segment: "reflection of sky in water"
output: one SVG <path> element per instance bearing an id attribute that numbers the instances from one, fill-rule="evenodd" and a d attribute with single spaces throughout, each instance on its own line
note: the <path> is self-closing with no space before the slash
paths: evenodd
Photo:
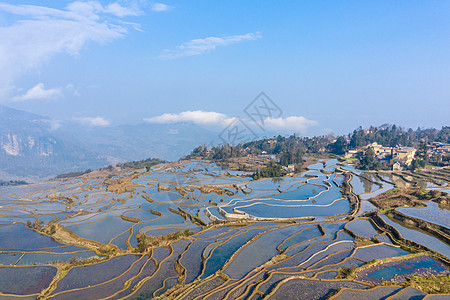
<path id="1" fill-rule="evenodd" d="M 168 170 L 163 170 L 146 173 L 132 181 L 135 191 L 118 194 L 107 192 L 103 184 L 103 179 L 96 179 L 85 182 L 74 180 L 62 183 L 44 184 L 4 189 L 0 191 L 0 222 L 9 222 L 13 220 L 27 221 L 17 217 L 30 216 L 30 212 L 36 213 L 39 219 L 48 222 L 57 216 L 66 219 L 59 222 L 81 237 L 105 243 L 111 242 L 126 250 L 126 241 L 130 234 L 129 229 L 133 227 L 130 243 L 133 247 L 137 247 L 136 233 L 140 232 L 155 236 L 163 235 L 177 231 L 189 229 L 193 231 L 199 231 L 200 227 L 178 215 L 169 211 L 169 206 L 176 210 L 179 206 L 195 216 L 198 212 L 202 221 L 209 222 L 205 208 L 220 220 L 225 219 L 219 214 L 218 205 L 231 214 L 235 208 L 257 217 L 268 218 L 324 217 L 349 212 L 349 204 L 347 200 L 338 200 L 341 196 L 340 189 L 335 183 L 342 184 L 344 177 L 326 174 L 321 172 L 324 168 L 322 163 L 312 164 L 306 174 L 318 178 L 296 176 L 277 179 L 263 179 L 255 182 L 248 177 L 229 177 L 224 174 L 228 171 L 215 164 L 201 162 L 195 162 Z M 226 271 L 235 277 L 240 277 L 259 264 L 263 263 L 277 253 L 276 246 L 286 239 L 284 250 L 291 245 L 290 254 L 296 253 L 308 245 L 320 241 L 331 241 L 344 223 L 324 224 L 327 236 L 300 246 L 295 244 L 322 235 L 317 227 L 307 230 L 302 234 L 287 239 L 296 232 L 295 228 L 317 226 L 309 224 L 289 227 L 292 229 L 279 230 L 264 235 L 248 247 Z M 0 227 L 0 246 L 11 245 L 32 248 L 61 245 L 52 241 L 47 237 L 36 234 L 18 223 L 13 235 L 5 233 L 10 226 Z M 259 223 L 252 228 L 258 229 L 241 238 L 233 238 L 231 242 L 220 246 L 220 250 L 212 251 L 213 257 L 206 265 L 206 273 L 214 272 L 223 266 L 224 261 L 258 231 L 263 231 L 262 225 L 275 227 L 279 224 Z M 184 196 L 174 189 L 168 191 L 162 190 L 158 191 L 157 183 L 163 186 L 210 184 L 239 184 L 248 194 L 233 187 L 225 188 L 237 194 L 230 196 L 213 193 L 204 194 L 195 188 Z M 72 255 L 64 253 L 71 249 L 64 247 L 51 252 L 64 254 L 26 254 L 20 264 L 44 263 L 59 260 L 68 261 Z M 391 188 L 389 184 L 382 182 L 382 189 L 368 181 L 354 176 L 351 183 L 357 192 L 372 196 Z M 372 232 L 364 221 L 354 221 L 354 230 L 364 236 L 373 236 Z M 428 220 L 437 215 L 437 205 L 431 204 L 428 210 L 419 210 L 422 217 Z M 0 255 L 0 263 L 15 263 L 19 257 L 4 253 Z M 56 201 L 51 199 L 52 196 L 71 197 L 75 201 L 67 211 L 67 203 L 63 200 Z M 338 160 L 327 160 L 326 170 L 331 171 L 335 169 Z M 87 251 L 73 255 L 84 259 L 91 256 L 94 252 Z M 381 182 L 374 175 L 360 172 L 375 182 Z M 121 216 L 139 219 L 140 223 L 125 221 Z M 314 252 L 327 248 L 325 244 L 310 249 Z M 34 200 L 28 202 L 21 201 L 23 194 Z M 1 197 L 6 193 L 16 194 L 11 198 Z M 346 235 L 340 234 L 338 240 L 349 239 Z M 151 208 L 163 215 L 158 216 L 150 212 Z M 27 237 L 27 240 L 17 239 L 16 234 Z M 243 172 L 229 171 L 230 175 L 237 175 Z M 150 202 L 143 198 L 143 194 L 151 198 Z M 365 210 L 367 202 L 363 201 L 362 209 Z M 333 253 L 333 248 L 323 254 Z M 221 242 L 225 241 L 230 236 L 222 238 Z M 444 224 L 448 227 L 448 222 L 444 219 Z M 264 249 L 265 244 L 271 245 Z M 244 231 L 248 229 L 238 228 Z"/>
<path id="2" fill-rule="evenodd" d="M 425 208 L 397 208 L 398 211 L 407 215 L 425 220 L 445 227 L 450 228 L 450 211 L 444 208 L 440 208 L 438 204 L 434 202 L 428 202 L 424 205 L 428 206 Z"/>
<path id="3" fill-rule="evenodd" d="M 369 193 L 376 190 L 380 188 L 380 187 L 361 177 L 357 176 L 354 175 L 351 180 L 350 183 L 352 187 L 355 194 Z"/>
<path id="4" fill-rule="evenodd" d="M 442 254 L 447 257 L 450 257 L 450 247 L 446 244 L 442 242 L 438 239 L 431 236 L 425 234 L 416 230 L 409 229 L 400 225 L 400 224 L 394 222 L 384 215 L 381 215 L 384 221 L 390 225 L 396 228 L 402 235 L 405 238 L 423 245 L 431 249 Z"/>
<path id="5" fill-rule="evenodd" d="M 448 270 L 441 264 L 429 257 L 425 257 L 423 258 L 413 259 L 401 261 L 393 263 L 388 263 L 376 270 L 367 274 L 367 278 L 372 279 L 381 279 L 388 280 L 392 279 L 397 275 L 409 276 L 429 271 L 439 273 Z"/>
<path id="6" fill-rule="evenodd" d="M 383 182 L 382 185 L 382 187 L 370 193 L 365 193 L 360 195 L 360 198 L 364 200 L 369 199 L 378 195 L 379 195 L 384 192 L 393 188 L 394 188 L 394 186 L 388 183 Z"/>
<path id="7" fill-rule="evenodd" d="M 26 228 L 24 224 L 11 224 L 13 225 L 4 226 L 0 227 L 0 248 L 32 249 L 41 248 L 45 248 L 62 246 L 65 245 L 54 241 L 49 237 L 35 232 L 30 229 Z"/>
<path id="8" fill-rule="evenodd" d="M 71 230 L 78 236 L 96 241 L 107 244 L 112 239 L 116 236 L 131 228 L 135 223 L 124 221 L 119 217 L 104 220 L 93 223 L 88 223 L 79 225 L 71 226 L 66 227 Z"/>
<path id="9" fill-rule="evenodd" d="M 343 166 L 342 169 L 349 171 L 353 171 L 357 169 L 353 166 Z"/>
<path id="10" fill-rule="evenodd" d="M 373 205 L 373 204 L 366 200 L 362 200 L 361 203 L 361 208 L 357 216 L 361 216 L 362 215 L 366 212 L 374 211 L 378 209 Z"/>
<path id="11" fill-rule="evenodd" d="M 330 206 L 319 207 L 313 206 L 298 206 L 290 207 L 272 206 L 261 204 L 257 204 L 247 207 L 242 207 L 238 208 L 238 209 L 256 217 L 269 218 L 289 218 L 325 216 L 338 215 L 336 214 L 346 213 L 350 210 L 348 200 L 342 200 L 336 202 Z"/>
<path id="12" fill-rule="evenodd" d="M 137 247 L 136 233 L 158 236 L 185 230 L 199 232 L 201 227 L 180 215 L 170 212 L 169 208 L 176 210 L 180 207 L 193 215 L 199 214 L 199 218 L 206 223 L 210 221 L 206 215 L 207 211 L 221 220 L 225 219 L 219 213 L 219 206 L 231 214 L 236 209 L 258 217 L 267 218 L 284 218 L 317 217 L 314 222 L 292 223 L 259 222 L 243 227 L 225 227 L 199 233 L 194 239 L 208 241 L 196 251 L 196 270 L 189 280 L 194 280 L 202 268 L 200 255 L 204 248 L 206 257 L 211 256 L 205 263 L 203 279 L 223 267 L 225 262 L 256 234 L 266 232 L 242 248 L 223 272 L 233 278 L 241 278 L 279 253 L 277 247 L 284 241 L 280 249 L 290 255 L 296 255 L 271 267 L 271 269 L 301 265 L 305 267 L 318 266 L 329 268 L 332 262 L 337 263 L 349 255 L 350 251 L 337 253 L 354 246 L 353 239 L 341 230 L 346 222 L 326 222 L 328 216 L 349 213 L 349 203 L 347 199 L 338 200 L 342 197 L 339 186 L 345 177 L 321 171 L 333 171 L 339 161 L 335 159 L 329 161 L 312 164 L 304 177 L 298 176 L 254 181 L 247 177 L 232 177 L 224 175 L 227 171 L 212 163 L 198 161 L 169 169 L 160 169 L 133 179 L 134 192 L 118 194 L 107 192 L 101 178 L 84 182 L 76 180 L 53 184 L 8 188 L 7 192 L 16 194 L 10 198 L 1 197 L 5 190 L 0 192 L 0 224 L 15 221 L 25 222 L 34 215 L 47 223 L 57 216 L 67 219 L 58 222 L 82 237 L 105 243 L 110 242 L 126 250 L 128 237 L 132 247 Z M 74 256 L 82 258 L 93 256 L 94 252 L 81 248 L 59 244 L 26 228 L 23 224 L 0 227 L 0 247 L 7 245 L 21 246 L 31 252 L 24 255 L 18 265 L 23 265 L 61 260 L 68 261 Z M 86 268 L 82 267 L 68 275 L 84 281 L 86 269 L 96 278 L 86 284 L 100 282 L 97 277 L 122 274 L 116 270 L 126 270 L 135 259 L 123 258 L 111 262 Z M 369 180 L 354 176 L 351 182 L 355 192 L 367 199 L 393 187 L 372 173 L 355 171 Z M 402 208 L 398 211 L 449 227 L 448 211 L 443 211 L 434 203 L 429 203 L 427 209 Z M 175 185 L 187 186 L 199 184 L 239 184 L 248 194 L 233 187 L 227 187 L 234 195 L 203 194 L 196 187 L 191 191 L 181 192 L 174 190 Z M 369 262 L 375 257 L 389 257 L 406 254 L 404 250 L 379 244 L 377 246 L 357 250 L 356 256 Z M 449 246 L 427 235 L 404 228 L 400 230 L 404 236 L 444 254 L 448 252 Z M 378 234 L 367 220 L 357 219 L 346 226 L 358 235 L 369 238 Z M 433 265 L 427 266 L 423 264 L 388 267 L 379 272 L 370 274 L 375 278 L 401 272 L 409 268 L 437 267 Z M 25 250 L 14 250 L 16 254 L 0 253 L 0 264 L 15 264 Z M 171 265 L 166 264 L 159 270 L 168 271 L 188 244 L 186 240 L 174 257 L 170 259 Z M 64 200 L 52 200 L 52 196 L 71 197 L 78 196 L 69 208 Z M 38 252 L 33 248 L 63 246 L 50 249 L 48 254 Z M 401 180 L 387 173 L 383 178 L 390 181 Z M 362 212 L 370 208 L 370 202 L 362 201 Z M 161 284 L 165 277 L 159 272 L 155 284 Z M 331 278 L 337 274 L 333 271 L 324 274 L 321 278 Z M 57 286 L 72 285 L 76 281 L 66 280 Z M 326 234 L 322 235 L 318 225 L 319 218 Z M 157 188 L 158 183 L 165 187 L 173 187 L 168 191 Z M 29 202 L 21 201 L 24 197 L 34 199 Z M 85 252 L 73 254 L 67 252 L 80 250 Z M 229 171 L 233 175 L 242 174 L 237 171 Z M 382 189 L 370 181 L 382 184 Z M 157 258 L 160 263 L 168 254 L 163 257 Z M 156 216 L 151 210 L 162 214 Z M 298 234 L 301 229 L 311 227 Z M 157 250 L 152 253 L 158 257 Z M 132 291 L 133 284 L 127 290 Z M 57 187 L 56 191 L 48 190 Z M 105 273 L 105 266 L 109 266 Z"/>
<path id="13" fill-rule="evenodd" d="M 378 233 L 373 227 L 369 221 L 365 219 L 356 219 L 346 225 L 346 228 L 353 232 L 360 237 L 371 238 L 377 235 L 378 235 Z"/>

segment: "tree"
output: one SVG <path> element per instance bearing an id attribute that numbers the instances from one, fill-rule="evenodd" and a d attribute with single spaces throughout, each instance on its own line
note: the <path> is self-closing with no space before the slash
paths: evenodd
<path id="1" fill-rule="evenodd" d="M 268 166 L 267 166 L 262 169 L 255 172 L 252 177 L 256 180 L 256 179 L 263 178 L 268 178 L 279 177 L 285 175 L 285 171 L 283 170 L 281 165 L 275 164 L 271 161 L 270 161 Z"/>
<path id="2" fill-rule="evenodd" d="M 381 168 L 381 164 L 377 159 L 375 155 L 375 153 L 372 147 L 369 147 L 366 151 L 365 155 L 361 156 L 359 160 L 359 168 L 365 170 L 378 170 Z"/>
<path id="3" fill-rule="evenodd" d="M 422 159 L 418 158 L 415 158 L 412 162 L 411 168 L 413 169 L 411 170 L 415 170 L 420 168 L 424 168 L 426 164 L 426 161 Z"/>
<path id="4" fill-rule="evenodd" d="M 420 159 L 425 161 L 426 163 L 428 160 L 428 147 L 426 143 L 422 141 L 419 145 L 416 153 L 416 157 Z"/>
<path id="5" fill-rule="evenodd" d="M 434 152 L 431 157 L 430 162 L 434 163 L 436 165 L 441 165 L 443 160 L 443 157 L 441 153 L 435 152 Z"/>
<path id="6" fill-rule="evenodd" d="M 337 155 L 341 155 L 345 154 L 347 147 L 348 149 L 348 144 L 346 140 L 343 136 L 341 136 L 333 143 L 328 145 L 328 149 L 333 153 Z"/>
<path id="7" fill-rule="evenodd" d="M 283 152 L 280 156 L 279 161 L 280 159 L 280 164 L 284 166 L 288 166 L 290 164 L 300 164 L 304 161 L 302 160 L 303 152 L 299 149 L 294 149 L 292 150 Z"/>

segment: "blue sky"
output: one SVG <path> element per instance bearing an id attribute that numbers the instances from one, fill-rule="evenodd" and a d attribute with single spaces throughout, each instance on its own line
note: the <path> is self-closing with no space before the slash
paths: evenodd
<path id="1" fill-rule="evenodd" d="M 192 122 L 202 124 L 220 124 L 234 116 L 246 117 L 243 109 L 263 90 L 284 112 L 269 129 L 305 134 L 346 133 L 357 127 L 393 123 L 408 127 L 439 127 L 449 125 L 450 103 L 450 1 L 170 1 L 158 2 L 138 1 L 38 1 L 0 1 L 0 104 L 49 116 L 58 120 L 68 120 L 91 126 L 110 126 L 146 122 Z"/>

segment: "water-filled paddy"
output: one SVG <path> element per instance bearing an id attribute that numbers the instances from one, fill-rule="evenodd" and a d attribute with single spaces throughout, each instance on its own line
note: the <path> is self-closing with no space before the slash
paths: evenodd
<path id="1" fill-rule="evenodd" d="M 125 221 L 119 217 L 104 220 L 93 223 L 89 223 L 80 225 L 72 226 L 68 226 L 67 228 L 73 231 L 77 235 L 83 238 L 94 240 L 103 243 L 107 244 L 111 240 L 118 235 L 130 229 L 134 224 L 130 222 Z M 103 233 L 100 236 L 99 232 Z"/>
<path id="2" fill-rule="evenodd" d="M 322 299 L 338 288 L 344 287 L 358 289 L 367 289 L 367 286 L 349 281 L 326 282 L 322 281 L 299 279 L 294 279 L 288 281 L 280 286 L 273 295 L 268 298 L 272 300 L 275 299 Z"/>
<path id="3" fill-rule="evenodd" d="M 346 225 L 347 230 L 348 229 L 357 235 L 361 237 L 368 238 L 373 238 L 373 237 L 378 235 L 378 233 L 373 227 L 369 221 L 365 219 L 356 219 Z"/>
<path id="4" fill-rule="evenodd" d="M 52 254 L 48 253 L 27 253 L 18 261 L 16 265 L 31 265 L 38 264 L 36 265 L 50 264 L 60 262 L 67 262 L 74 259 L 83 260 L 94 257 L 98 257 L 94 251 L 83 251 L 85 252 Z"/>
<path id="5" fill-rule="evenodd" d="M 352 189 L 354 193 L 360 195 L 358 194 L 368 193 L 372 192 L 380 188 L 379 186 L 374 184 L 366 179 L 362 177 L 357 176 L 353 176 L 353 177 L 350 182 Z"/>
<path id="6" fill-rule="evenodd" d="M 327 257 L 323 259 L 320 261 L 316 262 L 309 267 L 311 269 L 320 269 L 323 267 L 330 266 L 330 267 L 344 261 L 345 259 L 349 258 L 352 253 L 353 253 L 353 249 L 349 247 L 348 248 L 348 244 L 345 244 L 349 250 L 337 252 L 332 253 Z M 332 249 L 335 250 L 337 249 Z"/>
<path id="7" fill-rule="evenodd" d="M 348 213 L 350 210 L 349 204 L 347 200 L 339 200 L 329 205 L 320 205 L 312 204 L 309 206 L 298 204 L 300 205 L 289 205 L 281 204 L 277 205 L 257 204 L 245 207 L 239 207 L 238 209 L 250 215 L 261 218 L 284 218 L 317 217 L 330 216 Z"/>
<path id="8" fill-rule="evenodd" d="M 338 263 L 334 265 L 328 265 L 324 267 L 321 267 L 320 271 L 329 270 L 337 270 L 340 268 L 348 269 L 352 268 L 356 268 L 361 266 L 365 264 L 365 263 L 360 260 L 352 258 L 353 257 L 347 257 L 349 258 L 345 258 L 341 263 Z M 320 262 L 319 264 L 316 265 L 320 265 Z"/>
<path id="9" fill-rule="evenodd" d="M 384 280 L 388 281 L 392 279 L 398 282 L 404 281 L 406 277 L 419 275 L 423 274 L 429 276 L 429 275 L 442 273 L 446 274 L 450 272 L 444 265 L 427 256 L 420 257 L 399 261 L 386 263 L 366 269 L 358 273 L 358 279 L 374 283 L 380 283 Z"/>
<path id="10" fill-rule="evenodd" d="M 391 298 L 394 300 L 409 299 L 413 300 L 415 299 L 419 300 L 424 298 L 426 295 L 426 294 L 414 288 L 406 288 L 400 291 Z"/>
<path id="11" fill-rule="evenodd" d="M 49 237 L 44 235 L 39 234 L 28 228 L 26 228 L 24 224 L 14 224 L 7 226 L 0 226 L 0 248 L 7 249 L 38 249 L 51 248 L 65 246 L 53 240 Z"/>
<path id="12" fill-rule="evenodd" d="M 318 237 L 322 236 L 321 232 L 317 226 L 315 226 L 311 228 L 306 228 L 303 230 L 287 238 L 279 247 L 280 250 L 283 251 L 294 245 L 299 244 L 308 240 Z"/>
<path id="13" fill-rule="evenodd" d="M 334 280 L 339 268 L 358 267 L 374 259 L 402 256 L 409 253 L 397 248 L 379 244 L 369 247 L 357 248 L 354 240 L 343 229 L 344 225 L 359 237 L 376 238 L 383 242 L 391 243 L 386 235 L 379 235 L 366 219 L 345 220 L 350 210 L 349 201 L 340 194 L 345 175 L 336 170 L 338 160 L 330 160 L 310 165 L 309 171 L 290 177 L 252 181 L 250 177 L 236 177 L 243 172 L 227 170 L 213 163 L 198 161 L 171 167 L 157 166 L 135 177 L 124 193 L 108 192 L 103 179 L 76 180 L 40 185 L 17 187 L 0 190 L 0 252 L 0 270 L 14 270 L 12 277 L 23 281 L 22 275 L 30 277 L 21 286 L 8 282 L 8 278 L 0 276 L 0 286 L 14 295 L 40 293 L 56 275 L 54 267 L 38 265 L 60 261 L 68 265 L 74 256 L 78 261 L 97 256 L 91 247 L 84 248 L 56 240 L 25 227 L 27 221 L 38 224 L 38 230 L 48 230 L 47 224 L 56 223 L 73 231 L 76 235 L 105 245 L 109 243 L 118 247 L 120 255 L 109 260 L 73 266 L 59 281 L 51 296 L 57 299 L 124 298 L 135 299 L 162 296 L 169 289 L 177 285 L 181 274 L 185 275 L 184 284 L 208 278 L 208 281 L 200 282 L 181 299 L 199 298 L 214 299 L 218 297 L 258 299 L 262 295 L 251 293 L 257 289 L 267 295 L 272 291 L 271 299 L 295 297 L 296 289 L 307 290 L 300 297 L 324 297 L 339 287 L 358 287 L 365 290 L 367 286 L 343 280 Z M 352 189 L 364 199 L 392 188 L 391 184 L 384 182 L 374 173 L 353 170 Z M 216 217 L 224 222 L 229 215 L 219 213 L 219 207 L 229 214 L 242 212 L 261 218 L 278 218 L 286 220 L 269 220 L 265 222 L 235 223 L 231 226 L 214 221 Z M 407 213 L 445 226 L 449 223 L 435 215 L 442 213 L 433 202 L 428 209 L 398 209 Z M 146 235 L 153 244 L 142 254 L 135 252 L 139 242 L 136 238 L 138 233 Z M 210 191 L 199 188 L 203 184 L 225 184 L 221 192 L 217 186 Z M 291 280 L 281 285 L 281 280 L 295 275 L 300 275 L 313 280 Z M 218 271 L 232 279 L 225 281 L 217 277 L 210 277 Z M 414 267 L 420 270 L 438 269 L 435 265 Z M 194 217 L 180 216 L 178 206 Z M 394 175 L 381 175 L 384 180 L 394 182 Z M 175 236 L 173 241 L 158 242 L 168 235 Z M 421 234 L 415 239 L 429 243 Z M 392 272 L 392 266 L 386 265 L 384 272 Z M 362 201 L 362 210 L 366 210 L 367 201 Z M 366 295 L 382 295 L 381 290 L 376 292 Z M 206 230 L 201 221 L 213 228 Z M 378 273 L 373 272 L 369 276 L 380 277 Z M 268 268 L 255 269 L 268 263 Z"/>
<path id="14" fill-rule="evenodd" d="M 393 247 L 386 245 L 382 244 L 380 245 L 376 245 L 357 249 L 353 256 L 353 257 L 364 261 L 369 262 L 375 259 L 379 259 L 400 256 L 405 255 L 409 254 L 409 253 L 399 248 Z"/>
<path id="15" fill-rule="evenodd" d="M 171 277 L 177 277 L 179 274 L 175 270 L 174 265 L 183 251 L 184 251 L 189 244 L 188 240 L 181 240 L 173 243 L 173 252 L 168 259 L 163 262 L 160 266 L 159 270 L 152 277 L 148 279 L 136 293 L 132 295 L 131 299 L 145 299 L 153 297 L 155 292 L 160 289 L 164 287 L 164 280 Z"/>
<path id="16" fill-rule="evenodd" d="M 230 256 L 244 244 L 249 240 L 259 233 L 265 230 L 250 230 L 246 232 L 240 234 L 232 238 L 228 241 L 214 249 L 210 256 L 206 262 L 204 272 L 201 278 L 205 278 L 216 272 L 226 261 Z"/>
<path id="17" fill-rule="evenodd" d="M 394 188 L 394 186 L 388 183 L 383 182 L 382 185 L 382 187 L 373 191 L 369 193 L 365 193 L 360 195 L 361 199 L 364 200 L 371 199 L 369 198 L 375 197 L 389 190 Z"/>
<path id="18" fill-rule="evenodd" d="M 364 214 L 369 212 L 376 211 L 377 209 L 373 204 L 366 200 L 363 200 L 359 203 L 361 204 L 361 208 L 359 213 L 356 215 L 359 216 L 364 215 Z"/>
<path id="19" fill-rule="evenodd" d="M 188 250 L 184 253 L 180 263 L 185 267 L 186 271 L 186 276 L 185 283 L 190 283 L 201 274 L 202 260 L 202 256 L 198 254 L 202 254 L 204 250 L 211 242 L 193 242 L 190 246 Z"/>
<path id="20" fill-rule="evenodd" d="M 301 200 L 318 195 L 321 192 L 325 191 L 326 187 L 325 186 L 321 186 L 309 184 L 299 187 L 297 190 L 285 192 L 274 197 L 275 198 L 283 200 Z"/>
<path id="21" fill-rule="evenodd" d="M 423 245 L 447 257 L 450 257 L 450 248 L 448 245 L 434 237 L 428 235 L 419 231 L 407 228 L 391 220 L 386 216 L 382 215 L 383 220 L 390 225 L 396 228 L 401 234 L 405 238 Z"/>
<path id="22" fill-rule="evenodd" d="M 428 202 L 425 208 L 397 208 L 398 211 L 405 214 L 409 216 L 415 217 L 433 223 L 450 228 L 450 212 L 448 209 L 439 207 L 438 203 L 432 202 Z"/>
<path id="23" fill-rule="evenodd" d="M 130 284 L 115 296 L 116 299 L 120 299 L 129 295 L 133 292 L 132 288 L 138 283 L 145 279 L 146 278 L 150 277 L 154 274 L 156 270 L 156 266 L 153 261 L 154 260 L 148 259 L 147 259 L 144 265 L 141 269 L 139 275 L 132 279 Z"/>
<path id="24" fill-rule="evenodd" d="M 85 287 L 102 283 L 112 279 L 124 273 L 131 265 L 139 259 L 139 257 L 134 255 L 127 255 L 114 258 L 107 261 L 91 265 L 78 267 L 71 269 L 67 275 L 59 282 L 54 293 L 79 288 Z"/>
<path id="25" fill-rule="evenodd" d="M 317 275 L 317 278 L 320 279 L 331 279 L 335 278 L 338 274 L 338 272 L 334 271 L 326 271 L 328 272 L 324 272 Z"/>
<path id="26" fill-rule="evenodd" d="M 0 267 L 0 291 L 5 294 L 9 294 L 26 295 L 38 293 L 43 289 L 48 287 L 56 273 L 56 268 L 48 266 L 38 266 L 34 267 Z"/>
<path id="27" fill-rule="evenodd" d="M 321 228 L 322 228 L 325 234 L 323 235 L 321 231 L 319 236 L 315 236 L 309 239 L 299 241 L 299 243 L 289 247 L 287 250 L 286 254 L 291 256 L 300 252 L 304 250 L 311 245 L 316 243 L 327 242 L 333 240 L 337 237 L 337 233 L 342 229 L 345 224 L 344 222 L 337 222 L 333 223 L 327 223 L 321 224 Z"/>
<path id="28" fill-rule="evenodd" d="M 57 295 L 52 299 L 87 299 L 94 298 L 98 299 L 106 297 L 122 290 L 127 280 L 131 279 L 138 274 L 139 270 L 140 270 L 147 260 L 146 257 L 143 257 L 138 260 L 132 263 L 129 269 L 128 269 L 123 273 L 119 276 L 113 279 L 107 280 L 100 284 L 95 285 L 84 288 L 73 290 L 69 292 Z"/>
<path id="29" fill-rule="evenodd" d="M 378 287 L 370 289 L 366 291 L 347 289 L 342 290 L 336 297 L 333 297 L 333 299 L 345 300 L 350 299 L 386 299 L 390 296 L 392 296 L 399 292 L 403 288 L 393 286 L 395 287 Z"/>
<path id="30" fill-rule="evenodd" d="M 291 256 L 290 258 L 275 265 L 268 268 L 269 269 L 277 269 L 290 268 L 300 266 L 304 268 L 308 267 L 323 258 L 328 254 L 332 254 L 335 251 L 339 251 L 352 248 L 354 243 L 350 237 L 343 235 L 335 238 L 335 235 L 328 234 L 326 236 L 293 246 L 287 250 L 286 254 Z"/>
<path id="31" fill-rule="evenodd" d="M 281 244 L 283 240 L 297 233 L 307 227 L 304 225 L 296 225 L 267 232 L 263 234 L 254 241 L 241 250 L 233 260 L 229 266 L 223 271 L 232 278 L 239 279 L 255 268 L 263 264 L 279 253 L 277 250 L 277 245 Z"/>
<path id="32" fill-rule="evenodd" d="M 354 243 L 351 241 L 339 241 L 335 243 L 332 243 L 325 248 L 312 254 L 311 252 L 308 253 L 310 256 L 300 264 L 298 265 L 304 268 L 309 268 L 320 262 L 320 261 L 325 259 L 335 254 L 339 254 L 339 253 L 343 252 L 347 253 L 349 249 L 350 250 L 354 248 Z"/>

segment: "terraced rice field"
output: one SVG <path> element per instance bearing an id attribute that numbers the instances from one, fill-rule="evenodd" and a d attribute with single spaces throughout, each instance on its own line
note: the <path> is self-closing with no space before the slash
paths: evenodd
<path id="1" fill-rule="evenodd" d="M 411 258 L 410 253 L 395 245 L 389 235 L 374 227 L 371 221 L 360 212 L 370 197 L 396 186 L 395 177 L 358 171 L 351 167 L 338 165 L 337 159 L 311 165 L 308 171 L 297 176 L 254 181 L 245 173 L 225 170 L 212 162 L 198 161 L 156 166 L 152 170 L 123 175 L 132 177 L 131 182 L 122 191 L 111 191 L 105 179 L 58 181 L 0 190 L 0 299 L 34 299 L 38 297 L 52 299 L 144 299 L 160 296 L 167 299 L 322 299 L 331 295 L 335 299 L 386 299 L 420 299 L 426 293 L 401 286 L 376 287 L 385 280 L 393 279 L 394 274 L 421 275 L 434 268 L 433 274 L 448 274 L 447 265 L 430 258 Z M 435 239 L 421 233 L 413 233 L 383 216 L 389 224 L 419 244 Z M 439 219 L 434 214 L 439 209 L 431 204 L 428 210 L 403 209 L 405 213 L 431 221 Z M 342 195 L 345 175 L 360 201 L 353 209 L 347 195 Z M 433 250 L 448 258 L 450 246 L 441 241 Z M 354 277 L 343 275 L 356 269 L 361 270 Z M 372 260 L 386 260 L 374 268 Z M 447 219 L 441 219 L 439 225 L 448 226 Z M 434 187 L 432 180 L 427 186 Z"/>

